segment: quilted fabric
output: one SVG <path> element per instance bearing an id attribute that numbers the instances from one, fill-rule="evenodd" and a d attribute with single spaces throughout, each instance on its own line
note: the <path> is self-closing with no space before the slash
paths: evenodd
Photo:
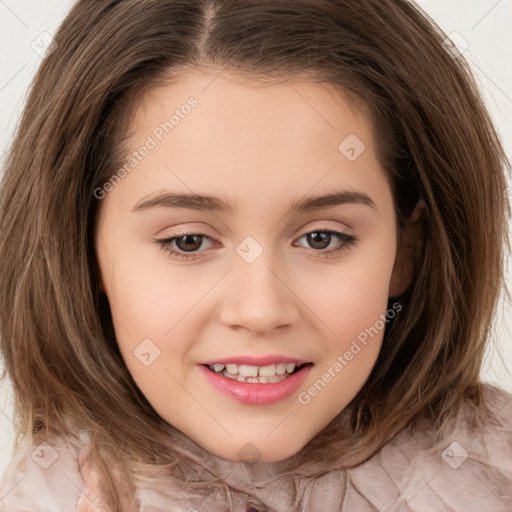
<path id="1" fill-rule="evenodd" d="M 485 394 L 495 414 L 493 420 L 484 425 L 478 434 L 470 434 L 464 421 L 465 411 L 461 410 L 457 421 L 441 443 L 432 444 L 433 432 L 420 430 L 413 435 L 402 432 L 370 459 L 353 469 L 327 471 L 322 476 L 293 478 L 279 475 L 280 463 L 245 463 L 226 461 L 208 453 L 184 436 L 186 447 L 197 460 L 201 459 L 211 472 L 220 477 L 229 485 L 230 494 L 222 500 L 213 498 L 207 500 L 190 497 L 182 488 L 170 486 L 165 480 L 137 481 L 137 498 L 125 512 L 320 512 L 438 512 L 442 511 L 465 512 L 512 512 L 512 396 L 487 384 Z M 63 439 L 55 439 L 50 443 L 20 447 L 13 458 L 3 479 L 0 494 L 3 498 L 2 512 L 113 512 L 103 500 L 99 487 L 101 476 L 89 459 L 86 438 L 81 449 L 74 448 Z"/>

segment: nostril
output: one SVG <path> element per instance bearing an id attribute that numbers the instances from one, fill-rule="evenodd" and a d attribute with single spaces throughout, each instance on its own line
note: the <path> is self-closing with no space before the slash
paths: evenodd
<path id="1" fill-rule="evenodd" d="M 252 507 L 251 507 L 247 509 L 246 512 L 259 512 L 256 508 Z"/>

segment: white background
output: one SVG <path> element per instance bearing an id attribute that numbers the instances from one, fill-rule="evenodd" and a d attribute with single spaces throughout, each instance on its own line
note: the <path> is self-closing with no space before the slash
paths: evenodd
<path id="1" fill-rule="evenodd" d="M 425 0 L 418 2 L 447 34 L 458 33 L 451 38 L 468 46 L 463 55 L 469 59 L 510 158 L 512 157 L 512 41 L 512 0 Z M 0 0 L 0 99 L 2 118 L 0 129 L 0 147 L 2 151 L 2 160 L 21 111 L 28 85 L 41 60 L 36 47 L 48 37 L 41 33 L 53 34 L 72 4 L 70 0 Z M 512 393 L 512 373 L 508 368 L 512 359 L 512 305 L 504 299 L 498 309 L 494 334 L 487 352 L 483 380 L 496 383 Z M 12 421 L 12 395 L 7 381 L 0 384 L 0 477 L 10 458 L 15 425 Z M 509 262 L 507 273 L 509 286 L 512 282 L 512 266 Z"/>

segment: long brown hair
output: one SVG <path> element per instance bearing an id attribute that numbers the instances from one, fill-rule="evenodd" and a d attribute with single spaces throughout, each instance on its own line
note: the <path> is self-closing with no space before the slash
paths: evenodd
<path id="1" fill-rule="evenodd" d="M 380 356 L 365 386 L 343 413 L 350 414 L 353 430 L 339 454 L 341 463 L 368 458 L 400 430 L 426 418 L 439 426 L 467 399 L 484 412 L 479 378 L 482 359 L 502 281 L 508 207 L 504 171 L 507 159 L 465 60 L 446 51 L 443 41 L 446 37 L 429 17 L 411 3 L 403 0 L 78 0 L 56 34 L 57 48 L 41 62 L 7 159 L 0 198 L 0 334 L 6 369 L 14 387 L 16 422 L 29 437 L 41 432 L 72 435 L 81 430 L 89 433 L 101 458 L 137 472 L 143 465 L 179 473 L 179 447 L 170 443 L 174 429 L 159 417 L 136 386 L 119 353 L 106 297 L 98 290 L 98 274 L 94 251 L 94 230 L 99 202 L 94 193 L 120 168 L 127 115 L 142 93 L 167 81 L 182 68 L 207 66 L 234 71 L 245 77 L 281 77 L 301 75 L 333 84 L 362 102 L 371 117 L 382 163 L 392 184 L 400 228 L 421 197 L 429 209 L 421 253 L 416 262 L 413 283 L 400 298 L 403 309 L 386 331 Z"/>

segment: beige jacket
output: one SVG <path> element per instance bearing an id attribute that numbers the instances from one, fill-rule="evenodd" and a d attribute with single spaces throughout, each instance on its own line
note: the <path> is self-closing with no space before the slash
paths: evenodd
<path id="1" fill-rule="evenodd" d="M 499 424 L 490 421 L 478 435 L 470 436 L 464 423 L 464 411 L 461 411 L 460 419 L 442 443 L 432 444 L 432 432 L 418 432 L 413 437 L 402 432 L 373 457 L 355 469 L 328 471 L 320 477 L 293 480 L 279 475 L 280 462 L 247 464 L 225 461 L 203 450 L 185 437 L 184 442 L 194 457 L 227 482 L 231 490 L 228 496 L 193 499 L 179 488 L 172 488 L 166 481 L 138 482 L 135 510 L 146 512 L 407 512 L 512 512 L 512 396 L 487 385 L 485 391 Z M 21 447 L 11 461 L 0 488 L 2 512 L 111 512 L 104 503 L 98 489 L 98 474 L 87 460 L 87 443 L 79 450 L 71 448 L 63 438 L 48 444 Z"/>

